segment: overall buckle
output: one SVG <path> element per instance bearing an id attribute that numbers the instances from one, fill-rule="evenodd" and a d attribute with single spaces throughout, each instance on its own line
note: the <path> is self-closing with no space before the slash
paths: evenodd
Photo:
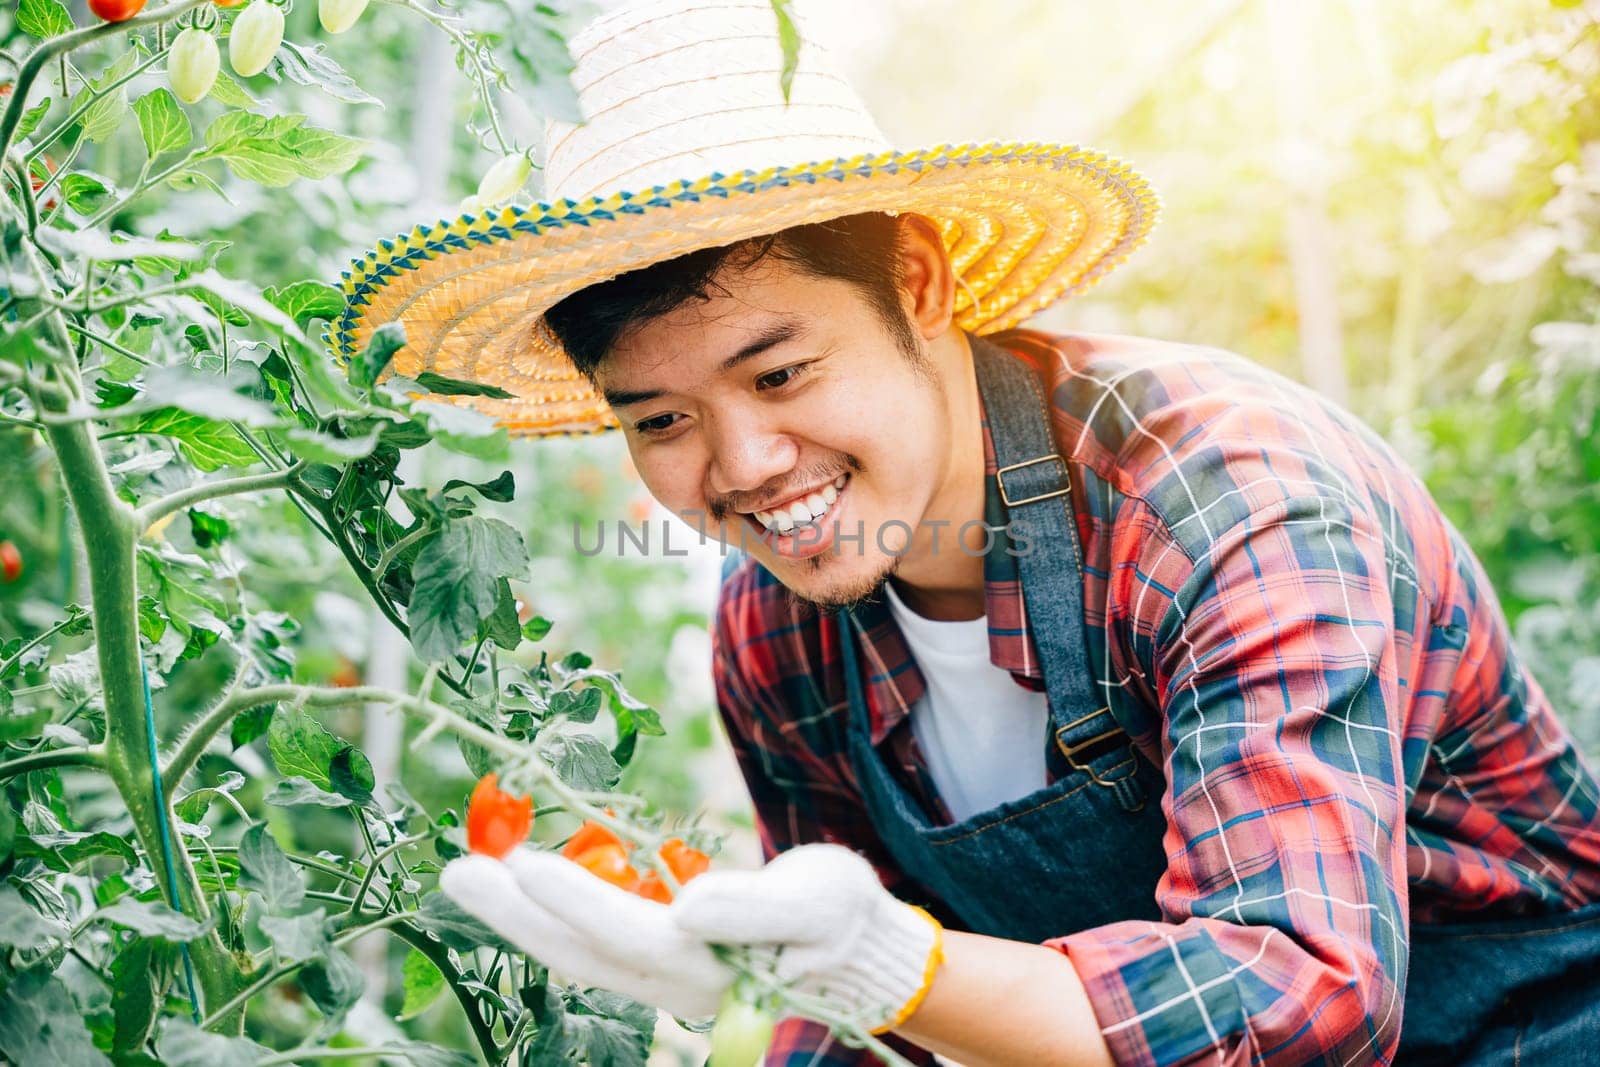
<path id="1" fill-rule="evenodd" d="M 1104 706 L 1061 728 L 1056 735 L 1057 744 L 1063 755 L 1074 769 L 1088 774 L 1097 785 L 1115 787 L 1120 779 L 1104 779 L 1092 766 L 1090 760 L 1125 743 L 1131 747 L 1132 742 L 1113 718 L 1110 728 L 1088 739 L 1068 745 L 1061 736 L 1074 728 L 1102 714 L 1109 714 L 1109 706 Z M 1093 749 L 1092 755 L 1082 756 Z"/>
<path id="2" fill-rule="evenodd" d="M 995 476 L 1002 500 L 1007 507 L 1015 507 L 1067 494 L 1071 489 L 1070 473 L 1064 460 L 1056 452 L 1002 467 L 996 471 Z M 1051 462 L 1059 465 L 1062 488 L 1015 500 L 1008 493 L 1004 477 L 1006 473 L 1033 466 Z"/>

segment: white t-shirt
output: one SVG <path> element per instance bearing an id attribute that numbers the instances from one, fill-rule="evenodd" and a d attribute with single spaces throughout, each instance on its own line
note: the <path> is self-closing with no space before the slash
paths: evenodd
<path id="1" fill-rule="evenodd" d="M 1045 749 L 1049 717 L 1046 694 L 1019 686 L 1008 672 L 991 664 L 986 617 L 960 621 L 931 620 L 916 614 L 896 595 L 891 582 L 884 585 L 890 610 L 925 681 L 927 691 L 911 708 L 911 725 L 934 782 L 956 822 L 1032 792 L 1046 785 Z"/>

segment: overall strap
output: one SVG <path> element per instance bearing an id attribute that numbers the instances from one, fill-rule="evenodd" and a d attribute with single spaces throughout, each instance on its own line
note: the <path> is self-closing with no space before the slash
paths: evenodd
<path id="1" fill-rule="evenodd" d="M 1138 759 L 1131 742 L 1098 692 L 1096 677 L 1089 664 L 1084 629 L 1082 558 L 1070 497 L 1070 471 L 1053 438 L 1046 401 L 1036 375 L 1020 358 L 974 335 L 969 335 L 981 394 L 997 462 L 996 482 L 1011 525 L 1026 525 L 1031 550 L 1016 554 L 1026 611 L 1043 672 L 1057 745 L 1073 769 L 1087 773 L 1095 784 L 1115 790 L 1124 809 L 1137 812 L 1144 804 L 1144 790 L 1134 776 Z"/>

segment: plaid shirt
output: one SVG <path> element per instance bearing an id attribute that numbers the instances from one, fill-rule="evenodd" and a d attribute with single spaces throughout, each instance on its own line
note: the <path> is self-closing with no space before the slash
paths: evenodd
<path id="1" fill-rule="evenodd" d="M 1566 910 L 1600 898 L 1600 791 L 1536 682 L 1519 664 L 1500 608 L 1478 562 L 1417 479 L 1372 431 L 1306 389 L 1232 354 L 1145 340 L 1015 331 L 990 338 L 1028 361 L 1046 382 L 1056 443 L 1072 471 L 1072 499 L 1084 554 L 1084 622 L 1097 679 L 1122 720 L 1146 724 L 1132 739 L 1165 773 L 1168 869 L 1155 891 L 1164 922 L 1131 921 L 1072 931 L 1046 942 L 1073 961 L 1116 1061 L 1140 1065 L 1212 1060 L 1300 1063 L 1391 1062 L 1398 1042 L 1409 923 Z M 748 559 L 724 582 L 715 629 L 714 668 L 721 715 L 751 793 L 766 856 L 814 840 L 846 844 L 873 860 L 886 887 L 915 900 L 919 894 L 875 836 L 846 752 L 847 699 L 835 630 Z M 935 817 L 948 821 L 907 720 L 925 685 L 885 604 L 860 612 L 872 737 L 890 768 Z M 991 659 L 1024 685 L 1042 684 L 1013 561 L 997 552 L 985 564 Z M 767 1063 L 826 1066 L 874 1062 L 810 1022 L 782 1022 Z M 989 517 L 1002 514 L 989 477 Z M 912 1060 L 931 1058 L 895 1038 Z M 996 469 L 985 424 L 987 470 Z M 1053 745 L 1052 780 L 1064 772 Z"/>

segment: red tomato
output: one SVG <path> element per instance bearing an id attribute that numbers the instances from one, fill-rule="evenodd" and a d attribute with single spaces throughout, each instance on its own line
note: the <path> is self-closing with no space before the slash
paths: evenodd
<path id="1" fill-rule="evenodd" d="M 13 542 L 7 540 L 0 543 L 0 579 L 7 583 L 15 582 L 21 575 L 23 571 L 23 560 L 20 551 Z"/>
<path id="2" fill-rule="evenodd" d="M 685 884 L 709 868 L 710 860 L 707 855 L 687 845 L 681 838 L 671 838 L 660 848 L 660 857 L 679 884 Z"/>
<path id="3" fill-rule="evenodd" d="M 104 21 L 110 23 L 123 22 L 138 14 L 145 5 L 146 0 L 88 0 L 88 6 L 91 12 Z"/>
<path id="4" fill-rule="evenodd" d="M 639 879 L 639 872 L 628 862 L 626 850 L 619 844 L 601 844 L 571 858 L 577 863 L 601 879 L 626 889 L 631 889 Z"/>
<path id="5" fill-rule="evenodd" d="M 621 839 L 613 832 L 602 824 L 591 820 L 584 823 L 562 848 L 561 854 L 567 858 L 575 860 L 580 856 L 594 848 L 607 845 L 625 848 Z"/>
<path id="6" fill-rule="evenodd" d="M 664 904 L 670 904 L 672 900 L 672 893 L 657 872 L 651 871 L 645 873 L 631 888 L 632 892 L 639 896 Z"/>
<path id="7" fill-rule="evenodd" d="M 329 678 L 329 684 L 335 687 L 345 688 L 358 686 L 363 682 L 360 668 L 346 657 L 340 656 L 338 665 Z"/>
<path id="8" fill-rule="evenodd" d="M 467 816 L 467 835 L 469 847 L 473 852 L 502 858 L 527 837 L 533 821 L 531 796 L 516 797 L 498 789 L 496 773 L 488 773 L 480 780 L 469 801 Z"/>

